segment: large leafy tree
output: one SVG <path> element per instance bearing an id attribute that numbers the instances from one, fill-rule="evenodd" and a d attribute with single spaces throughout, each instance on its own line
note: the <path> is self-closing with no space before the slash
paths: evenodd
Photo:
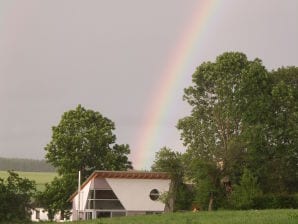
<path id="1" fill-rule="evenodd" d="M 77 172 L 81 171 L 83 182 L 94 170 L 126 170 L 133 167 L 127 157 L 130 151 L 129 146 L 121 144 L 116 144 L 116 137 L 114 133 L 115 125 L 111 120 L 92 110 L 87 110 L 79 104 L 76 109 L 64 113 L 58 125 L 52 128 L 53 132 L 51 142 L 45 148 L 46 152 L 46 158 L 53 166 L 57 168 L 60 177 L 55 179 L 50 183 L 46 185 L 46 191 L 38 193 L 37 201 L 48 210 L 50 218 L 59 210 L 63 213 L 69 208 L 69 203 L 66 201 L 75 190 L 77 185 Z"/>
<path id="2" fill-rule="evenodd" d="M 263 133 L 258 133 L 258 138 L 252 138 L 262 140 L 260 141 L 250 141 L 251 148 L 258 148 L 258 144 L 263 146 L 261 150 L 256 151 L 252 151 L 252 157 L 250 164 L 255 165 L 255 168 L 258 172 L 260 181 L 261 181 L 264 192 L 281 193 L 291 193 L 298 192 L 298 124 L 298 67 L 284 67 L 271 72 L 269 77 L 271 82 L 270 89 L 270 99 L 268 100 L 270 107 L 266 115 L 262 122 L 264 129 Z M 257 162 L 259 165 L 262 159 L 263 161 L 257 170 L 256 168 Z"/>
<path id="3" fill-rule="evenodd" d="M 220 198 L 222 194 L 229 195 L 231 182 L 235 182 L 239 181 L 248 153 L 247 141 L 245 133 L 265 118 L 268 107 L 266 100 L 269 91 L 268 86 L 268 73 L 258 58 L 250 62 L 245 54 L 237 52 L 228 52 L 217 57 L 215 62 L 205 62 L 198 67 L 193 75 L 193 85 L 186 89 L 184 98 L 192 107 L 191 115 L 179 120 L 177 128 L 181 130 L 181 137 L 187 147 L 189 169 L 189 176 L 193 178 L 197 183 L 202 195 L 206 195 L 205 199 L 200 198 L 200 202 L 209 201 L 209 209 L 211 209 L 215 198 Z M 202 194 L 202 191 L 206 191 L 207 185 L 210 191 Z"/>
<path id="4" fill-rule="evenodd" d="M 83 179 L 85 179 L 95 170 L 125 170 L 131 167 L 131 163 L 128 159 L 127 155 L 129 154 L 130 150 L 128 145 L 120 145 L 115 143 L 116 137 L 114 133 L 115 125 L 111 120 L 92 110 L 88 110 L 79 105 L 78 105 L 76 109 L 64 113 L 58 125 L 52 128 L 53 133 L 51 142 L 45 147 L 47 160 L 54 166 L 57 168 L 60 174 L 66 174 L 77 173 L 79 169 L 82 173 Z"/>
<path id="5" fill-rule="evenodd" d="M 5 180 L 0 178 L 0 222 L 6 223 L 13 222 L 21 222 L 23 223 L 30 220 L 30 214 L 31 200 L 36 190 L 36 183 L 26 178 L 21 178 L 16 172 L 9 171 L 9 177 Z"/>
<path id="6" fill-rule="evenodd" d="M 281 193 L 294 193 L 298 191 L 298 150 L 297 146 L 298 136 L 297 128 L 298 120 L 298 106 L 297 102 L 298 92 L 298 67 L 283 67 L 271 72 L 266 70 L 258 58 L 250 62 L 243 53 L 235 52 L 228 52 L 217 57 L 215 62 L 206 62 L 200 65 L 193 75 L 193 85 L 186 89 L 184 98 L 192 107 L 191 115 L 179 120 L 178 127 L 181 131 L 181 136 L 187 148 L 186 156 L 188 163 L 188 176 L 192 178 L 199 193 L 195 198 L 200 203 L 210 208 L 213 202 L 218 202 L 222 199 L 229 199 L 233 190 L 232 185 L 240 184 L 240 177 L 244 175 L 245 167 L 249 169 L 257 179 L 263 192 L 276 194 Z"/>
<path id="7" fill-rule="evenodd" d="M 271 167 L 271 171 L 276 167 L 282 167 L 282 169 L 275 171 L 277 177 L 274 181 L 278 184 L 278 190 L 282 192 L 298 192 L 298 118 L 298 67 L 289 67 L 285 68 L 281 68 L 271 73 L 274 85 L 273 84 L 272 95 L 273 100 L 271 108 L 272 115 L 274 119 L 272 119 L 270 125 L 272 132 L 269 132 L 270 136 L 268 138 L 272 139 L 271 146 L 276 153 L 275 160 Z"/>

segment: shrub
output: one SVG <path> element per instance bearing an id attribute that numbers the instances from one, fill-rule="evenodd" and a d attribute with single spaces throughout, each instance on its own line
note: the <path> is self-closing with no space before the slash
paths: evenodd
<path id="1" fill-rule="evenodd" d="M 290 208 L 297 209 L 298 207 L 298 195 L 280 194 L 275 195 L 273 194 L 269 194 L 265 195 L 261 195 L 254 198 L 253 203 L 253 208 L 256 209 L 273 209 Z"/>
<path id="2" fill-rule="evenodd" d="M 35 182 L 25 178 L 20 178 L 18 174 L 13 172 L 9 171 L 9 175 L 6 180 L 0 179 L 0 222 L 4 222 L 7 223 L 12 222 L 16 223 L 21 221 L 23 223 L 29 220 L 30 214 L 30 207 L 31 199 L 35 192 Z"/>
<path id="3" fill-rule="evenodd" d="M 257 196 L 261 195 L 261 191 L 259 186 L 257 183 L 257 178 L 253 176 L 253 175 L 248 169 L 244 169 L 244 172 L 241 178 L 240 183 L 239 185 L 234 186 L 234 190 L 231 195 L 231 204 L 232 208 L 237 209 L 249 209 L 253 208 L 254 200 Z"/>
<path id="4" fill-rule="evenodd" d="M 175 204 L 176 204 L 175 206 L 176 210 L 191 210 L 192 208 L 192 204 L 194 193 L 191 185 L 184 184 L 180 184 L 182 185 L 178 188 L 176 201 Z"/>

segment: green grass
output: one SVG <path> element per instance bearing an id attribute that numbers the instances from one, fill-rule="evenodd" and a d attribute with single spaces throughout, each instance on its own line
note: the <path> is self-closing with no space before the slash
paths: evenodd
<path id="1" fill-rule="evenodd" d="M 286 209 L 284 210 L 261 210 L 239 211 L 226 211 L 204 212 L 188 212 L 168 214 L 156 215 L 136 216 L 130 217 L 108 218 L 89 221 L 74 222 L 72 223 L 89 224 L 298 224 L 298 209 Z"/>
<path id="2" fill-rule="evenodd" d="M 25 178 L 27 178 L 36 182 L 37 190 L 43 190 L 46 182 L 47 183 L 48 183 L 52 181 L 57 174 L 58 173 L 50 172 L 21 172 L 17 171 L 16 173 L 18 173 L 20 177 Z M 5 179 L 8 177 L 8 172 L 6 171 L 0 171 L 0 178 Z"/>

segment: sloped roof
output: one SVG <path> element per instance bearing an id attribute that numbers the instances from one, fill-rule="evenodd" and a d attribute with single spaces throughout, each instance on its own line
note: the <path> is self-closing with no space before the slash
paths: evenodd
<path id="1" fill-rule="evenodd" d="M 164 172 L 158 172 L 138 171 L 105 171 L 102 170 L 98 171 L 94 171 L 81 186 L 81 190 L 85 187 L 88 182 L 96 178 L 105 178 L 134 179 L 170 179 L 170 175 L 168 173 Z M 77 195 L 78 191 L 76 191 L 70 196 L 69 201 L 72 201 L 75 196 Z"/>

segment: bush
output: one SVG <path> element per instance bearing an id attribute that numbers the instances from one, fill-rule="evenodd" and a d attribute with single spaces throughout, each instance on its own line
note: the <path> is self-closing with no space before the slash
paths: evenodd
<path id="1" fill-rule="evenodd" d="M 244 169 L 244 172 L 241 178 L 240 183 L 239 185 L 234 186 L 234 190 L 231 195 L 231 199 L 230 204 L 231 202 L 231 207 L 235 209 L 250 209 L 253 207 L 255 198 L 262 194 L 259 186 L 257 183 L 257 179 L 253 175 L 248 169 Z"/>
<path id="2" fill-rule="evenodd" d="M 178 210 L 191 210 L 192 208 L 192 203 L 194 195 L 194 193 L 191 185 L 183 184 L 180 185 L 177 192 L 177 197 L 175 203 L 175 209 Z"/>
<path id="3" fill-rule="evenodd" d="M 31 199 L 35 192 L 35 182 L 25 178 L 20 178 L 18 174 L 13 172 L 9 171 L 9 175 L 6 180 L 0 179 L 0 222 L 7 223 L 11 222 L 15 223 L 19 222 L 23 223 L 30 219 L 30 207 Z"/>
<path id="4" fill-rule="evenodd" d="M 273 209 L 290 208 L 297 209 L 298 207 L 298 195 L 280 194 L 276 195 L 270 194 L 266 194 L 268 195 L 263 195 L 255 197 L 253 201 L 253 208 L 256 209 Z"/>

